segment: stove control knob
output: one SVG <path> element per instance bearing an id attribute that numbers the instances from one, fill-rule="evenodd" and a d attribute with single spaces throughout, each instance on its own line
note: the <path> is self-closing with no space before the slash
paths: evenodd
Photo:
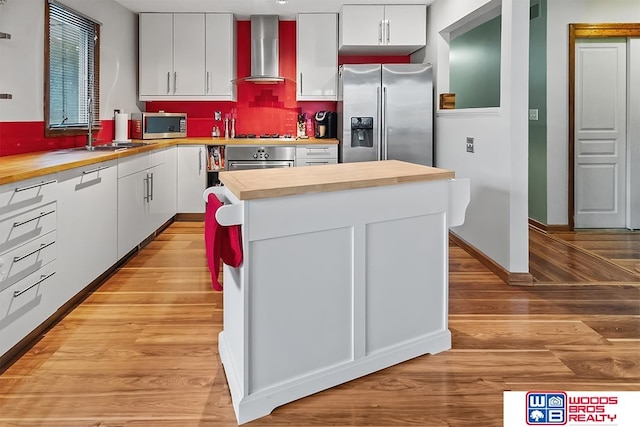
<path id="1" fill-rule="evenodd" d="M 264 154 L 264 159 L 268 159 L 269 158 L 269 154 L 267 153 Z"/>
<path id="2" fill-rule="evenodd" d="M 254 159 L 257 159 L 258 158 L 258 154 L 256 153 L 254 153 L 253 156 Z"/>

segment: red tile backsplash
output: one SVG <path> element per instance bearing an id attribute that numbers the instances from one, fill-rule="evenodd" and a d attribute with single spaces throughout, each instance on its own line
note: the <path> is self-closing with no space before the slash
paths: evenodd
<path id="1" fill-rule="evenodd" d="M 188 114 L 187 136 L 210 136 L 214 126 L 218 126 L 224 136 L 224 121 L 214 121 L 214 111 L 220 111 L 223 117 L 234 117 L 236 121 L 236 134 L 246 133 L 295 134 L 298 114 L 304 114 L 311 119 L 317 110 L 336 111 L 336 101 L 296 102 L 296 21 L 279 21 L 279 35 L 280 75 L 285 78 L 285 82 L 275 84 L 259 84 L 239 82 L 237 88 L 237 102 L 199 101 L 155 101 L 146 103 L 146 111 L 184 112 Z M 44 122 L 0 122 L 0 156 L 32 152 L 85 146 L 85 137 L 66 137 L 44 138 Z M 237 77 L 245 77 L 250 75 L 250 21 L 237 21 Z M 337 59 L 339 64 L 350 63 L 409 63 L 410 56 L 341 56 Z M 114 120 L 102 120 L 102 129 L 97 136 L 99 144 L 112 140 L 114 133 Z"/>
<path id="2" fill-rule="evenodd" d="M 44 122 L 36 121 L 31 122 L 0 122 L 0 157 L 5 156 L 32 152 L 71 148 L 85 146 L 86 142 L 86 136 L 55 137 L 47 138 L 44 135 Z M 114 120 L 101 120 L 101 130 L 95 135 L 97 144 L 102 144 L 112 141 L 114 134 Z"/>

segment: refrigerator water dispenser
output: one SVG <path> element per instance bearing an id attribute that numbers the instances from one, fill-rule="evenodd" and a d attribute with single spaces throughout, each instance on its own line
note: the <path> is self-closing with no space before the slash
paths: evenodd
<path id="1" fill-rule="evenodd" d="M 351 147 L 373 147 L 373 117 L 351 117 Z"/>

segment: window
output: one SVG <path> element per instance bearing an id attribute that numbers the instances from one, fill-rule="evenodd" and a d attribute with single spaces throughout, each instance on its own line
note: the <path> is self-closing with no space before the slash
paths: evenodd
<path id="1" fill-rule="evenodd" d="M 47 0 L 45 4 L 45 20 L 47 31 L 45 31 L 45 59 L 44 98 L 45 136 L 86 134 L 89 123 L 89 113 L 91 116 L 94 130 L 99 127 L 99 66 L 100 24 L 69 8 L 52 0 Z"/>

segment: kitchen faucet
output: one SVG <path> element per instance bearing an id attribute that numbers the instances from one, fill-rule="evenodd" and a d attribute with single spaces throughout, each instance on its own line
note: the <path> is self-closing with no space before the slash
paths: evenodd
<path id="1" fill-rule="evenodd" d="M 85 148 L 89 151 L 93 151 L 94 150 L 92 133 L 93 119 L 92 103 L 92 99 L 90 96 L 88 99 L 88 126 L 87 143 Z"/>

